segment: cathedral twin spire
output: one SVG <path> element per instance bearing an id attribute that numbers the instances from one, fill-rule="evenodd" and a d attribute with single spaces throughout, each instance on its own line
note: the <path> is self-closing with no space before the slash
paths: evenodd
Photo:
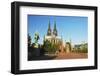
<path id="1" fill-rule="evenodd" d="M 54 26 L 53 33 L 50 26 L 50 20 L 48 26 L 47 36 L 51 36 L 53 34 L 55 36 L 57 36 L 57 32 L 56 25 L 56 21 L 54 22 Z"/>
<path id="2" fill-rule="evenodd" d="M 52 33 L 50 25 L 50 21 L 49 20 L 48 29 L 47 34 L 49 37 Z"/>
<path id="3" fill-rule="evenodd" d="M 57 32 L 56 25 L 56 20 L 54 24 L 53 34 L 56 36 L 57 36 Z"/>

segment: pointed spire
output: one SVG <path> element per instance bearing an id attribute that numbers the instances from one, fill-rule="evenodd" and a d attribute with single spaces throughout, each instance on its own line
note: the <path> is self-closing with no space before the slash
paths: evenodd
<path id="1" fill-rule="evenodd" d="M 54 30 L 56 30 L 56 21 L 54 21 Z"/>
<path id="2" fill-rule="evenodd" d="M 54 21 L 54 26 L 53 33 L 56 37 L 57 36 L 57 32 L 56 25 L 56 21 Z"/>
<path id="3" fill-rule="evenodd" d="M 50 19 L 49 21 L 48 28 L 47 35 L 50 36 L 51 34 L 51 30 L 50 23 Z"/>
<path id="4" fill-rule="evenodd" d="M 50 30 L 51 29 L 50 26 L 50 21 L 49 19 L 48 29 Z"/>

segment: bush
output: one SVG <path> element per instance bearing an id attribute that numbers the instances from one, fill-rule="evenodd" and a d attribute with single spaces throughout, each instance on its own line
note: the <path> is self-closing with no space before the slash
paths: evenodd
<path id="1" fill-rule="evenodd" d="M 50 42 L 47 40 L 45 42 L 44 40 L 43 48 L 45 49 L 46 53 L 53 54 L 58 50 L 59 46 L 56 44 L 54 44 Z"/>

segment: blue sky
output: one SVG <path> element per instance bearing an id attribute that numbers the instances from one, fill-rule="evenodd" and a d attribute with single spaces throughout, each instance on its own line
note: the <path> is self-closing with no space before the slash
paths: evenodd
<path id="1" fill-rule="evenodd" d="M 32 39 L 32 42 L 34 42 L 34 33 L 37 31 L 39 34 L 40 38 L 39 43 L 42 43 L 43 41 L 44 34 L 45 35 L 47 34 L 48 24 L 50 20 L 51 28 L 52 30 L 54 27 L 54 23 L 56 20 L 56 25 L 58 33 L 58 37 L 59 35 L 61 38 L 61 35 L 64 41 L 66 41 L 64 40 L 69 41 L 71 38 L 71 40 L 73 44 L 77 44 L 83 42 L 83 41 L 87 42 L 88 38 L 88 17 L 71 16 L 51 16 L 47 15 L 49 16 L 43 15 L 28 15 L 28 32 Z"/>

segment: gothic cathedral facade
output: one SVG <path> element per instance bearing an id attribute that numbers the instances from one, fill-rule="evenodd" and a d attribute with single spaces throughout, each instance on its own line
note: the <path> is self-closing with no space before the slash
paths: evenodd
<path id="1" fill-rule="evenodd" d="M 58 31 L 56 25 L 56 20 L 54 23 L 54 27 L 55 28 L 51 29 L 51 25 L 49 20 L 48 27 L 48 28 L 46 36 L 44 36 L 44 41 L 46 41 L 46 40 L 50 42 L 51 43 L 55 44 L 59 44 L 59 52 L 66 52 L 67 53 L 71 51 L 70 47 L 71 49 L 71 44 L 69 42 L 69 45 L 66 41 L 65 44 L 65 46 L 62 38 L 62 36 L 61 38 L 58 34 Z"/>

